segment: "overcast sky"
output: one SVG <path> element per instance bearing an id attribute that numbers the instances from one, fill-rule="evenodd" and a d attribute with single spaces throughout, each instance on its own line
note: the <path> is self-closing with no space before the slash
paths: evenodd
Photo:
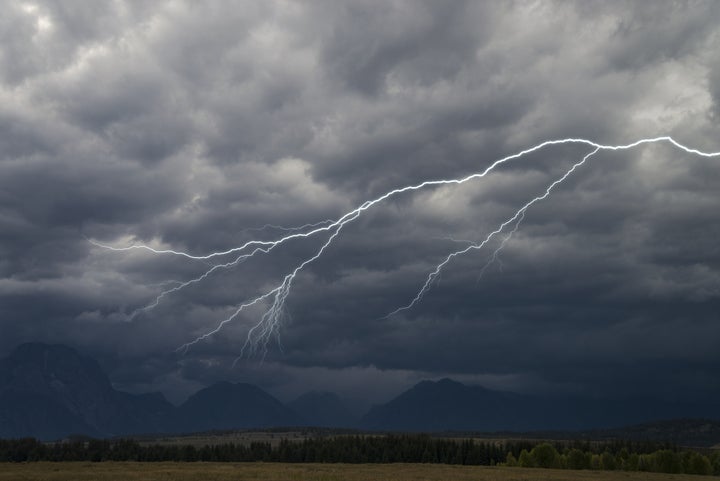
<path id="1" fill-rule="evenodd" d="M 494 264 L 482 271 L 502 236 L 482 250 L 452 260 L 418 306 L 388 319 L 382 316 L 411 300 L 430 272 L 450 252 L 482 239 L 590 150 L 580 145 L 550 147 L 502 166 L 482 180 L 399 195 L 377 205 L 346 227 L 323 256 L 298 274 L 287 301 L 280 342 L 270 341 L 265 359 L 250 355 L 232 366 L 262 309 L 249 310 L 220 332 L 180 354 L 174 349 L 215 327 L 241 303 L 275 287 L 288 272 L 318 249 L 328 235 L 288 243 L 162 299 L 158 306 L 129 320 L 128 314 L 152 302 L 170 280 L 186 281 L 209 269 L 209 263 L 137 251 L 115 252 L 93 246 L 88 238 L 120 247 L 140 243 L 200 254 L 231 248 L 251 239 L 275 239 L 285 233 L 267 225 L 295 226 L 337 217 L 388 190 L 426 180 L 463 177 L 544 140 L 577 136 L 612 145 L 665 134 L 703 151 L 720 151 L 720 2 L 266 2 L 25 2 L 5 2 L 0 22 L 0 355 L 27 341 L 66 343 L 100 359 L 117 387 L 134 392 L 160 390 L 177 403 L 193 390 L 218 380 L 254 382 L 285 400 L 310 389 L 327 389 L 368 402 L 384 401 L 421 379 L 449 376 L 461 381 L 514 391 L 608 396 L 655 395 L 695 398 L 720 397 L 720 160 L 692 156 L 664 143 L 596 155 L 527 215 Z"/>

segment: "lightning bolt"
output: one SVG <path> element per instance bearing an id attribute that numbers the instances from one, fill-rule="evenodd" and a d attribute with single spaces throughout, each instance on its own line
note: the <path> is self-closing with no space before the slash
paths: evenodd
<path id="1" fill-rule="evenodd" d="M 171 249 L 157 249 L 142 243 L 119 247 L 88 239 L 95 246 L 117 252 L 143 250 L 160 255 L 173 255 L 196 261 L 207 261 L 232 255 L 236 256 L 231 260 L 214 264 L 199 276 L 161 292 L 153 302 L 140 309 L 136 313 L 147 311 L 157 306 L 163 298 L 202 281 L 218 270 L 230 268 L 258 254 L 268 254 L 276 248 L 293 240 L 328 235 L 315 253 L 301 261 L 283 277 L 278 285 L 236 306 L 232 314 L 218 322 L 214 328 L 179 347 L 178 351 L 184 351 L 218 333 L 250 307 L 264 305 L 264 313 L 256 323 L 249 328 L 241 353 L 255 353 L 261 345 L 263 354 L 267 352 L 267 343 L 279 334 L 279 328 L 286 315 L 285 304 L 297 275 L 310 264 L 320 258 L 345 227 L 371 208 L 397 195 L 445 185 L 459 185 L 485 177 L 499 166 L 550 146 L 569 144 L 581 144 L 593 149 L 548 186 L 544 192 L 530 200 L 492 231 L 480 243 L 474 243 L 448 254 L 427 277 L 415 296 L 409 303 L 394 310 L 385 317 L 389 317 L 412 308 L 421 301 L 443 270 L 452 260 L 469 252 L 482 249 L 509 226 L 514 226 L 505 236 L 481 271 L 480 276 L 496 260 L 500 252 L 519 227 L 528 209 L 535 204 L 549 197 L 554 188 L 563 182 L 589 159 L 599 151 L 617 151 L 628 150 L 643 145 L 665 142 L 689 154 L 705 157 L 719 157 L 720 152 L 704 152 L 684 145 L 667 136 L 640 139 L 628 144 L 606 145 L 580 138 L 569 138 L 545 141 L 527 149 L 494 161 L 482 171 L 458 178 L 431 180 L 394 189 L 364 203 L 334 220 L 330 219 L 297 227 L 284 227 L 267 224 L 260 229 L 272 228 L 287 233 L 274 240 L 264 240 L 254 239 L 232 248 L 207 254 L 197 254 Z"/>
<path id="2" fill-rule="evenodd" d="M 163 298 L 173 293 L 177 292 L 202 281 L 218 270 L 231 268 L 236 266 L 258 253 L 267 253 L 275 246 L 271 243 L 268 248 L 257 247 L 247 254 L 240 255 L 230 262 L 215 264 L 197 277 L 184 282 L 176 281 L 165 281 L 159 285 L 175 284 L 175 286 L 160 292 L 152 302 L 132 312 L 129 316 L 129 320 L 133 320 L 138 315 L 154 308 L 158 306 Z M 251 231 L 262 231 L 268 229 L 273 229 L 288 232 L 294 232 L 301 231 L 308 228 L 321 226 L 333 222 L 332 218 L 314 223 L 307 223 L 301 226 L 293 227 L 286 227 L 270 224 L 266 224 L 258 228 L 251 228 L 245 229 L 246 232 Z M 110 247 L 102 245 L 102 247 Z"/>
<path id="3" fill-rule="evenodd" d="M 499 245 L 495 250 L 486 263 L 481 269 L 478 275 L 477 282 L 478 284 L 483 276 L 485 272 L 491 265 L 497 261 L 499 262 L 499 256 L 500 252 L 504 249 L 505 245 L 511 240 L 512 236 L 516 233 L 525 217 L 525 211 L 518 218 L 513 228 L 503 239 Z M 502 263 L 500 263 L 500 268 L 502 271 Z"/>
<path id="4" fill-rule="evenodd" d="M 327 219 L 325 220 L 313 223 L 307 223 L 300 226 L 292 227 L 286 227 L 278 225 L 272 224 L 265 224 L 260 227 L 247 228 L 242 231 L 246 232 L 251 232 L 264 231 L 269 229 L 282 231 L 287 232 L 292 232 L 301 231 L 308 228 L 313 227 L 317 227 L 334 222 L 332 219 Z"/>
<path id="5" fill-rule="evenodd" d="M 428 276 L 425 282 L 416 295 L 407 305 L 397 308 L 385 317 L 390 317 L 415 306 L 429 290 L 432 284 L 438 277 L 445 266 L 446 266 L 455 258 L 471 251 L 481 249 L 497 235 L 501 233 L 509 224 L 516 223 L 515 231 L 525 214 L 525 213 L 532 205 L 545 199 L 549 196 L 554 187 L 563 182 L 579 167 L 585 163 L 589 158 L 601 149 L 597 148 L 576 163 L 558 179 L 551 183 L 543 194 L 532 199 L 515 212 L 514 215 L 502 223 L 496 229 L 489 233 L 483 241 L 477 244 L 472 244 L 462 249 L 448 254 L 444 260 L 437 265 L 435 269 Z M 499 251 L 500 250 L 496 250 L 496 255 Z"/>

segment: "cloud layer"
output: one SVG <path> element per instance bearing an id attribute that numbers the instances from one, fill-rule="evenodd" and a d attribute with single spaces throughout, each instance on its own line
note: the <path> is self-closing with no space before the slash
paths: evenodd
<path id="1" fill-rule="evenodd" d="M 230 248 L 254 237 L 273 239 L 280 231 L 267 225 L 294 226 L 333 218 L 390 189 L 431 179 L 459 177 L 485 169 L 492 161 L 551 138 L 582 137 L 613 145 L 664 134 L 706 152 L 720 150 L 719 3 L 709 2 L 612 2 L 586 5 L 563 2 L 256 2 L 199 4 L 188 2 L 10 3 L 0 24 L 0 351 L 31 339 L 72 344 L 100 357 L 118 386 L 131 390 L 161 389 L 177 400 L 192 388 L 220 379 L 246 379 L 287 397 L 312 387 L 354 394 L 373 384 L 375 402 L 421 378 L 447 375 L 504 389 L 612 395 L 719 396 L 720 299 L 720 160 L 694 157 L 662 144 L 596 156 L 544 202 L 532 208 L 496 263 L 478 277 L 494 247 L 453 261 L 420 306 L 387 320 L 381 317 L 410 300 L 436 263 L 465 240 L 478 241 L 588 151 L 578 146 L 552 147 L 502 167 L 487 178 L 457 187 L 443 187 L 401 196 L 379 205 L 347 228 L 325 256 L 300 275 L 288 300 L 288 319 L 281 331 L 282 349 L 272 344 L 264 364 L 253 358 L 231 367 L 258 312 L 254 311 L 183 355 L 173 349 L 210 329 L 241 302 L 275 286 L 300 258 L 318 247 L 317 242 L 290 242 L 269 256 L 257 257 L 163 300 L 157 308 L 128 321 L 127 314 L 153 301 L 165 280 L 186 280 L 204 271 L 206 264 L 139 252 L 115 253 L 92 246 L 88 237 L 121 246 L 139 242 L 201 254 Z"/>

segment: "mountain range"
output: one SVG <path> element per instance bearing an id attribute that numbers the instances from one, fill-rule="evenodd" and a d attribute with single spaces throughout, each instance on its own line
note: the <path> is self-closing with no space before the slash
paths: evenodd
<path id="1" fill-rule="evenodd" d="M 558 430 L 575 431 L 607 428 L 662 419 L 685 417 L 717 417 L 719 403 L 677 404 L 641 399 L 616 401 L 563 398 L 556 399 L 491 390 L 478 386 L 469 386 L 450 379 L 423 381 L 386 403 L 374 406 L 360 419 L 354 417 L 336 394 L 327 392 L 309 392 L 285 404 L 253 384 L 219 382 L 196 392 L 179 406 L 172 405 L 161 393 L 129 394 L 115 389 L 97 361 L 63 345 L 28 343 L 19 346 L 0 362 L 0 438 L 28 437 L 51 440 L 74 434 L 102 437 L 156 433 L 183 433 L 219 430 L 304 426 L 356 428 L 361 430 L 445 432 L 451 431 L 482 432 L 510 431 L 517 432 Z M 701 424 L 707 443 L 720 441 L 720 423 Z M 659 435 L 652 426 L 627 432 Z M 685 424 L 671 423 L 675 439 Z M 601 431 L 609 435 L 621 431 Z M 695 421 L 693 433 L 699 429 Z"/>
<path id="2" fill-rule="evenodd" d="M 476 431 L 483 432 L 506 431 L 520 432 L 557 430 L 576 431 L 615 427 L 664 419 L 683 417 L 718 417 L 720 403 L 710 401 L 702 403 L 677 403 L 648 399 L 593 399 L 577 397 L 551 398 L 491 390 L 480 386 L 470 386 L 448 379 L 437 381 L 422 381 L 389 402 L 372 408 L 363 418 L 361 425 L 366 429 L 404 431 Z"/>

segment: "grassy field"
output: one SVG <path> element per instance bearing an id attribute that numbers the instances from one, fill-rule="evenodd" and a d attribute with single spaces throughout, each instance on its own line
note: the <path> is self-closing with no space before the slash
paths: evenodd
<path id="1" fill-rule="evenodd" d="M 248 481 L 252 480 L 275 481 L 384 481 L 561 481 L 647 481 L 718 480 L 718 477 L 644 473 L 555 470 L 519 468 L 409 464 L 364 464 L 360 465 L 340 464 L 288 464 L 266 463 L 132 463 L 113 462 L 93 463 L 55 463 L 41 462 L 16 464 L 0 463 L 0 481 L 19 481 L 23 480 L 44 481 L 194 481 Z"/>

